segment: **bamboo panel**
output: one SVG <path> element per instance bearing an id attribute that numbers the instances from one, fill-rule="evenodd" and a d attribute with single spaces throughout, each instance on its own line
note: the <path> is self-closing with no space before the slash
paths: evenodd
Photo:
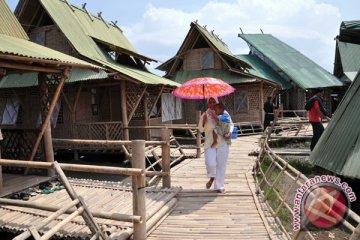
<path id="1" fill-rule="evenodd" d="M 75 179 L 69 179 L 78 195 L 83 197 L 86 203 L 91 211 L 101 211 L 115 213 L 128 214 L 132 215 L 132 193 L 128 186 L 123 186 L 118 182 L 98 181 Z M 17 233 L 23 231 L 28 227 L 40 222 L 51 214 L 51 212 L 35 209 L 8 205 L 0 207 L 0 221 L 5 224 L 0 225 L 0 229 Z M 148 213 L 148 218 L 155 213 L 161 208 L 180 190 L 179 188 L 161 189 L 150 188 L 146 190 L 146 206 Z M 81 217 L 77 217 L 65 225 L 64 228 L 57 232 L 55 236 L 70 239 L 88 239 L 90 235 L 90 231 Z M 35 203 L 61 207 L 72 201 L 64 189 L 50 194 L 39 194 L 30 198 L 30 201 Z M 109 219 L 95 218 L 101 228 L 112 230 L 109 232 L 120 234 L 121 232 L 132 228 L 132 223 L 110 220 Z M 63 215 L 38 232 L 42 234 L 58 224 L 60 220 L 64 219 L 69 215 Z M 20 176 L 10 176 L 6 179 L 12 179 L 21 182 L 19 179 L 25 179 Z"/>

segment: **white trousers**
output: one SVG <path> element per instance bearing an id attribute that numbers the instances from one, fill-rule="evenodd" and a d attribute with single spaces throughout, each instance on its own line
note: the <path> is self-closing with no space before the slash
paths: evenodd
<path id="1" fill-rule="evenodd" d="M 207 177 L 209 178 L 213 177 L 215 178 L 214 187 L 215 190 L 224 189 L 224 184 L 226 168 L 226 165 L 228 157 L 229 150 L 229 146 L 230 145 L 224 144 L 223 145 L 217 148 L 207 148 L 205 151 L 205 161 L 207 173 Z"/>

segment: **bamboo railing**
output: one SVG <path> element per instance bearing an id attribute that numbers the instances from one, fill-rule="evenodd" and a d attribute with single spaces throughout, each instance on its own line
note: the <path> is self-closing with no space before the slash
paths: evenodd
<path id="1" fill-rule="evenodd" d="M 14 160 L 6 159 L 0 159 L 0 166 L 12 166 L 30 168 L 34 168 L 55 169 L 66 188 L 73 201 L 70 205 L 59 209 L 54 207 L 41 205 L 35 203 L 6 199 L 0 199 L 0 204 L 7 204 L 34 208 L 52 211 L 56 212 L 43 222 L 34 228 L 29 228 L 19 239 L 25 239 L 32 235 L 35 239 L 39 239 L 38 230 L 47 225 L 51 220 L 59 215 L 70 211 L 73 213 L 54 229 L 43 235 L 41 239 L 47 239 L 55 234 L 65 223 L 78 215 L 87 214 L 87 219 L 92 219 L 90 222 L 85 219 L 90 228 L 97 229 L 93 222 L 93 216 L 112 219 L 134 223 L 132 232 L 134 239 L 146 239 L 146 219 L 145 196 L 145 189 L 146 185 L 145 176 L 161 176 L 163 179 L 163 188 L 171 188 L 169 152 L 169 141 L 156 141 L 134 140 L 132 141 L 124 141 L 120 144 L 130 144 L 132 151 L 132 164 L 133 168 L 124 168 L 101 166 L 58 163 Z M 67 180 L 63 171 L 72 171 L 92 173 L 101 173 L 126 175 L 132 177 L 133 209 L 133 215 L 129 215 L 117 213 L 112 214 L 101 212 L 90 212 L 84 203 L 80 207 L 78 201 L 83 202 L 81 197 L 77 195 Z M 163 167 L 162 172 L 146 171 L 145 166 L 145 145 L 149 143 L 162 145 L 163 158 L 162 163 Z M 106 239 L 102 233 L 98 231 L 91 231 L 94 235 L 92 239 Z M 164 139 L 169 139 L 169 130 L 163 130 Z M 71 209 L 74 205 L 78 206 L 77 210 Z"/>
<path id="2" fill-rule="evenodd" d="M 276 118 L 272 125 L 268 128 L 260 142 L 261 148 L 254 167 L 254 172 L 257 184 L 257 192 L 268 206 L 272 215 L 283 231 L 289 239 L 297 240 L 308 239 L 315 239 L 308 229 L 294 232 L 283 225 L 290 225 L 280 219 L 285 217 L 283 216 L 294 216 L 293 203 L 292 197 L 294 197 L 297 188 L 303 186 L 309 179 L 302 173 L 292 166 L 285 160 L 276 154 L 268 145 L 269 140 L 272 139 L 271 134 L 274 132 L 273 129 L 277 119 Z M 352 233 L 350 238 L 351 240 L 360 239 L 360 216 L 355 213 L 351 209 L 347 209 L 347 219 L 343 219 L 341 223 L 346 228 Z M 279 187 L 284 179 L 290 180 L 285 190 Z M 295 124 L 288 120 L 287 124 Z M 333 198 L 330 195 L 326 197 Z"/>

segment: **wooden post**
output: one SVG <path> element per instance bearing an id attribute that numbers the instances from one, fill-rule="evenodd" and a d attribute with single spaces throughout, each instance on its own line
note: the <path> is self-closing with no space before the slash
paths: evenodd
<path id="1" fill-rule="evenodd" d="M 133 238 L 139 240 L 146 240 L 146 216 L 145 193 L 145 175 L 132 176 L 133 201 L 133 214 L 141 217 L 144 220 L 140 223 L 133 222 L 134 228 Z M 131 145 L 132 153 L 132 168 L 139 168 L 145 170 L 145 140 L 133 140 Z"/>
<path id="2" fill-rule="evenodd" d="M 263 110 L 264 101 L 263 86 L 263 81 L 261 81 L 260 84 L 260 94 L 259 109 L 259 114 L 260 120 L 263 124 L 264 121 Z"/>
<path id="3" fill-rule="evenodd" d="M 200 158 L 201 156 L 201 134 L 200 129 L 197 129 L 196 142 L 196 158 Z M 199 122 L 201 117 L 201 111 L 197 111 L 196 114 L 196 119 L 197 121 L 195 122 Z"/>
<path id="4" fill-rule="evenodd" d="M 52 100 L 46 117 L 42 125 L 41 130 L 37 138 L 30 157 L 29 161 L 33 161 L 35 156 L 41 140 L 50 122 L 51 117 L 54 110 L 59 97 L 62 90 L 65 82 L 68 77 L 70 72 L 70 68 L 66 68 L 63 73 L 61 77 L 59 85 L 57 87 L 56 91 Z M 27 168 L 24 173 L 27 174 L 28 170 Z"/>
<path id="5" fill-rule="evenodd" d="M 126 83 L 123 79 L 121 82 L 120 88 L 121 94 L 121 105 L 122 119 L 124 130 L 123 128 L 123 133 L 124 139 L 122 140 L 129 140 L 129 136 L 128 121 L 128 114 L 126 100 L 127 102 L 126 93 Z"/>
<path id="6" fill-rule="evenodd" d="M 149 95 L 145 95 L 143 99 L 144 109 L 144 120 L 145 126 L 149 126 L 150 124 L 150 118 L 148 113 L 149 113 L 148 105 L 147 104 L 148 100 L 149 100 L 147 96 Z M 150 133 L 149 129 L 145 128 L 144 127 L 145 140 L 150 140 L 150 136 L 149 133 Z M 151 112 L 151 109 L 150 110 Z"/>
<path id="7" fill-rule="evenodd" d="M 170 174 L 166 175 L 168 176 L 163 176 L 163 187 L 166 188 L 170 188 L 171 186 L 170 166 L 170 133 L 169 129 L 162 129 L 161 132 L 161 140 L 166 142 L 166 143 L 162 145 L 162 171 Z"/>
<path id="8" fill-rule="evenodd" d="M 49 123 L 46 128 L 44 134 L 44 143 L 45 157 L 47 162 L 54 162 L 54 153 L 52 141 L 51 126 L 51 124 Z M 51 168 L 47 170 L 47 172 L 49 177 L 54 177 L 55 175 L 55 170 L 52 168 Z"/>

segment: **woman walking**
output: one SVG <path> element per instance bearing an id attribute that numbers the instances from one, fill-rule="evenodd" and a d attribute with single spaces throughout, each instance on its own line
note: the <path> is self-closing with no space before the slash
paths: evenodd
<path id="1" fill-rule="evenodd" d="M 206 184 L 206 188 L 209 190 L 214 182 L 214 190 L 220 193 L 224 193 L 225 191 L 224 183 L 225 177 L 226 165 L 228 157 L 229 150 L 229 146 L 226 142 L 224 136 L 218 135 L 216 145 L 210 146 L 214 143 L 213 135 L 213 131 L 216 126 L 217 121 L 218 117 L 214 111 L 215 105 L 219 103 L 217 97 L 210 97 L 207 102 L 208 108 L 201 116 L 198 127 L 199 127 L 200 131 L 205 133 L 204 151 L 205 155 L 205 161 L 207 173 L 209 180 Z M 231 133 L 233 128 L 233 124 L 231 121 L 231 130 L 229 136 L 225 137 L 231 137 Z"/>

